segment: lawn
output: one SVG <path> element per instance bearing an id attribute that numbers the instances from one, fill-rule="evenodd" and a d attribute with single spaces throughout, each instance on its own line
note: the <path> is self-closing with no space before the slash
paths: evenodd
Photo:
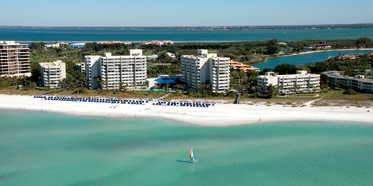
<path id="1" fill-rule="evenodd" d="M 148 56 L 153 54 L 153 51 L 151 50 L 146 50 L 143 54 L 143 55 Z"/>

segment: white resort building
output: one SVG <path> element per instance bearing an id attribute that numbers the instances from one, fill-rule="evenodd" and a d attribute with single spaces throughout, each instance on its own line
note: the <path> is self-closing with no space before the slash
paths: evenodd
<path id="1" fill-rule="evenodd" d="M 332 86 L 336 86 L 339 87 L 339 86 L 367 92 L 372 92 L 373 94 L 373 79 L 368 79 L 363 76 L 365 75 L 355 75 L 355 77 L 346 76 L 342 76 L 338 71 L 327 71 L 322 73 L 326 75 L 330 78 L 330 82 Z"/>
<path id="2" fill-rule="evenodd" d="M 39 63 L 39 68 L 41 75 L 41 80 L 42 86 L 53 88 L 55 88 L 59 87 L 59 82 L 66 78 L 66 67 L 65 63 L 60 60 L 58 60 L 54 62 L 47 62 Z"/>
<path id="3" fill-rule="evenodd" d="M 57 42 L 53 44 L 47 44 L 46 43 L 45 48 L 59 48 L 65 46 L 63 45 L 67 45 L 68 47 L 69 43 L 60 42 L 60 43 Z"/>
<path id="4" fill-rule="evenodd" d="M 76 64 L 76 70 L 77 70 L 82 73 L 85 71 L 85 60 L 80 61 L 82 62 Z"/>
<path id="5" fill-rule="evenodd" d="M 142 49 L 129 49 L 129 56 L 112 56 L 111 53 L 105 53 L 104 56 L 90 55 L 92 56 L 85 56 L 85 66 L 87 82 L 87 86 L 94 89 L 98 88 L 107 89 L 118 89 L 122 86 L 133 87 L 137 87 L 144 86 L 147 78 L 146 60 L 146 56 L 142 55 Z"/>
<path id="6" fill-rule="evenodd" d="M 263 75 L 257 77 L 257 81 L 258 86 L 268 87 L 270 84 L 274 85 L 279 86 L 279 92 L 285 94 L 299 92 L 316 92 L 320 91 L 320 75 L 318 74 L 308 74 L 307 71 L 300 70 L 296 70 L 296 74 L 286 75 L 278 75 L 273 72 L 267 72 Z"/>
<path id="7" fill-rule="evenodd" d="M 221 93 L 226 92 L 229 88 L 230 77 L 229 66 L 229 58 L 223 57 L 217 57 L 217 54 L 209 54 L 208 50 L 200 49 L 197 51 L 197 55 L 184 55 L 181 57 L 182 71 L 183 81 L 186 82 L 188 87 L 192 88 L 199 84 L 210 82 L 212 92 Z"/>
<path id="8" fill-rule="evenodd" d="M 26 76 L 31 77 L 30 58 L 29 49 L 27 45 L 27 44 L 14 43 L 16 42 L 14 41 L 0 41 L 0 76 Z"/>

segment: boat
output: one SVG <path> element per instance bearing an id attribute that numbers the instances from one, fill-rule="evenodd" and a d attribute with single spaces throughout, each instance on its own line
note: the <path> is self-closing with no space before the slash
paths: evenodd
<path id="1" fill-rule="evenodd" d="M 199 161 L 195 160 L 193 150 L 193 146 L 190 151 L 190 159 L 189 163 L 195 163 Z"/>

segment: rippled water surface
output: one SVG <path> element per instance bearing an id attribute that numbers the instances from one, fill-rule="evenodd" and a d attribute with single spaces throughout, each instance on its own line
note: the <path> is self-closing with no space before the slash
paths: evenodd
<path id="1" fill-rule="evenodd" d="M 28 185 L 32 186 L 67 185 L 313 185 L 373 185 L 373 129 L 372 124 L 316 122 L 287 122 L 225 127 L 198 127 L 168 121 L 138 118 L 134 119 L 82 117 L 36 112 L 0 111 L 0 185 Z M 190 147 L 194 147 L 194 152 L 198 163 L 188 164 Z"/>
<path id="2" fill-rule="evenodd" d="M 48 41 L 52 42 L 59 41 L 135 41 L 162 40 L 170 40 L 182 42 L 210 42 L 260 40 L 268 40 L 274 38 L 286 41 L 303 40 L 322 40 L 345 39 L 356 39 L 360 37 L 368 37 L 373 39 L 373 29 L 342 29 L 298 30 L 118 30 L 113 30 L 107 29 L 103 30 L 97 29 L 22 29 L 0 28 L 0 40 L 31 41 Z"/>

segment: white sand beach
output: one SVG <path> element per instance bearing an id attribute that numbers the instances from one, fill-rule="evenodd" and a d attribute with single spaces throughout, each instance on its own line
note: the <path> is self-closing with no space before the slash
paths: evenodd
<path id="1" fill-rule="evenodd" d="M 207 126 L 223 126 L 270 122 L 283 121 L 347 121 L 356 122 L 373 123 L 373 112 L 369 111 L 370 108 L 360 107 L 362 108 L 352 107 L 311 107 L 311 102 L 309 102 L 303 107 L 294 107 L 279 105 L 275 105 L 269 106 L 265 105 L 231 104 L 220 104 L 207 108 L 187 107 L 165 106 L 154 106 L 151 101 L 144 105 L 113 104 L 107 103 L 74 102 L 66 101 L 49 101 L 28 96 L 14 95 L 0 95 L 0 109 L 4 109 L 60 113 L 64 114 L 86 116 L 113 117 L 141 117 L 165 119 L 194 125 Z"/>

